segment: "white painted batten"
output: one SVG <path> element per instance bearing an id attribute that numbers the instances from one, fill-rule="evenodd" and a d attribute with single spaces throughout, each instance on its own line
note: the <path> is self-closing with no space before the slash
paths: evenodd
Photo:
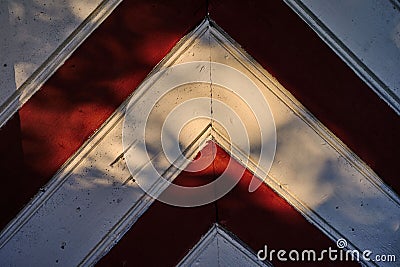
<path id="1" fill-rule="evenodd" d="M 192 266 L 207 266 L 211 267 L 216 266 L 216 267 L 245 266 L 272 266 L 272 264 L 268 262 L 264 262 L 258 259 L 254 252 L 248 248 L 235 236 L 231 233 L 228 232 L 218 224 L 215 224 L 199 241 L 180 262 L 177 266 L 181 267 Z"/>
<path id="2" fill-rule="evenodd" d="M 246 166 L 259 177 L 266 178 L 265 182 L 309 220 L 332 239 L 347 238 L 350 248 L 369 249 L 376 253 L 400 253 L 399 242 L 400 201 L 397 195 L 381 181 L 377 175 L 314 117 L 269 74 L 248 55 L 214 23 L 206 20 L 180 42 L 152 73 L 172 65 L 186 62 L 210 60 L 234 67 L 249 76 L 268 100 L 277 126 L 278 143 L 275 161 L 269 173 L 259 168 L 251 159 Z M 63 167 L 44 189 L 23 210 L 0 235 L 0 259 L 2 267 L 29 260 L 29 263 L 52 264 L 57 260 L 59 265 L 92 265 L 113 246 L 151 204 L 153 200 L 145 195 L 131 179 L 122 157 L 123 153 L 121 137 L 123 112 L 128 99 Z M 205 141 L 212 138 L 240 162 L 244 162 L 242 148 L 230 143 L 222 128 L 215 124 L 211 129 L 208 121 L 201 121 L 196 129 L 185 133 L 193 138 L 184 142 L 189 157 L 195 155 Z M 235 105 L 232 93 L 214 85 L 212 90 L 214 99 Z M 146 88 L 154 82 L 150 75 L 132 95 L 138 105 L 146 99 Z M 196 93 L 195 97 L 208 95 L 209 84 L 203 85 L 186 85 Z M 174 179 L 180 171 L 169 166 L 164 171 L 170 179 Z M 164 105 L 155 111 L 162 115 Z M 236 109 L 240 113 L 247 112 Z M 116 164 L 110 166 L 117 159 Z"/>
<path id="3" fill-rule="evenodd" d="M 400 77 L 399 73 L 400 65 L 400 4 L 395 0 L 365 0 L 349 1 L 345 0 L 335 1 L 295 0 L 285 0 L 285 3 L 307 23 L 332 50 L 384 101 L 400 116 Z"/>
<path id="4" fill-rule="evenodd" d="M 17 73 L 24 73 L 24 78 L 12 77 L 14 73 L 1 73 L 3 77 L 0 81 L 2 87 L 0 93 L 0 127 L 1 127 L 34 95 L 53 74 L 70 56 L 91 33 L 106 19 L 122 0 L 93 0 L 89 3 L 96 7 L 84 18 L 76 19 L 77 20 L 72 29 L 65 27 L 65 23 L 60 25 L 56 24 L 57 18 L 53 17 L 52 27 L 57 29 L 51 32 L 43 33 L 41 45 L 30 44 L 22 54 L 30 54 L 28 66 L 8 66 L 14 68 L 15 76 Z M 20 61 L 25 62 L 20 57 L 21 52 L 17 54 L 13 53 L 6 53 L 1 57 L 4 62 L 16 62 Z M 85 10 L 85 6 L 89 2 L 81 1 L 72 5 L 71 8 L 76 8 L 76 10 Z M 7 51 L 7 49 L 15 49 L 18 45 L 11 42 L 3 45 L 3 51 Z M 6 31 L 17 31 L 26 29 L 19 29 L 16 25 L 15 29 L 11 27 L 4 30 Z M 30 5 L 34 5 L 35 3 L 26 0 L 23 4 Z M 38 1 L 39 4 L 46 4 L 45 1 Z M 64 20 L 69 21 L 74 19 L 68 17 Z M 49 40 L 53 41 L 49 48 Z M 9 88 L 16 87 L 14 91 Z M 32 21 L 30 25 L 35 25 Z M 37 28 L 42 27 L 38 24 Z M 28 9 L 33 7 L 27 6 Z"/>

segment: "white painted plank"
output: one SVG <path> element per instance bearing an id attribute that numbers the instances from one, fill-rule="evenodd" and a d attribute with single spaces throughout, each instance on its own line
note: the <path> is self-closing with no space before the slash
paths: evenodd
<path id="1" fill-rule="evenodd" d="M 81 43 L 113 10 L 121 0 L 90 0 L 86 1 L 72 0 L 49 1 L 45 0 L 30 1 L 25 0 L 17 1 L 0 1 L 0 127 L 30 98 Z"/>
<path id="2" fill-rule="evenodd" d="M 364 80 L 367 84 L 400 115 L 400 8 L 399 1 L 379 0 L 344 0 L 332 1 L 310 0 L 284 0 L 288 5 L 317 32 L 322 39 Z"/>
<path id="3" fill-rule="evenodd" d="M 62 266 L 76 266 L 91 250 L 94 244 L 99 243 L 104 235 L 118 222 L 121 214 L 127 213 L 134 203 L 144 195 L 142 190 L 136 186 L 121 186 L 130 175 L 124 164 L 122 159 L 118 161 L 112 166 L 110 165 L 122 151 L 121 139 L 121 123 L 119 123 L 96 147 L 85 156 L 79 164 L 63 177 L 58 177 L 60 181 L 57 188 L 49 194 L 48 199 L 39 196 L 41 202 L 37 209 L 20 229 L 14 233 L 9 242 L 1 245 L 0 256 L 1 266 L 50 266 L 58 264 Z M 51 190 L 49 187 L 44 190 Z"/>

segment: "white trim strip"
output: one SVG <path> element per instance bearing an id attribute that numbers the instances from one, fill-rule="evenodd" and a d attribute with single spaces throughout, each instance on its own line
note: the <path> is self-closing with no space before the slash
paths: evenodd
<path id="1" fill-rule="evenodd" d="M 66 39 L 47 59 L 4 103 L 0 107 L 0 128 L 32 97 L 54 73 L 70 56 L 94 30 L 103 22 L 122 1 L 123 0 L 103 0 L 96 8 Z"/>
<path id="2" fill-rule="evenodd" d="M 400 44 L 400 38 L 399 33 L 393 32 L 397 29 L 390 28 L 388 21 L 392 23 L 397 23 L 400 17 L 398 10 L 392 10 L 398 8 L 398 4 L 394 1 L 379 1 L 379 5 L 376 1 L 359 1 L 360 7 L 371 6 L 370 10 L 377 10 L 372 17 L 368 17 L 370 24 L 366 23 L 362 21 L 354 22 L 358 17 L 362 17 L 358 8 L 352 13 L 340 2 L 333 2 L 329 4 L 337 8 L 326 12 L 331 13 L 337 11 L 346 17 L 345 13 L 354 15 L 354 19 L 352 23 L 346 21 L 340 16 L 336 16 L 336 23 L 328 20 L 322 16 L 317 14 L 319 8 L 312 5 L 316 4 L 317 7 L 320 3 L 313 3 L 313 1 L 299 0 L 284 0 L 285 3 L 315 31 L 318 35 L 351 69 L 381 98 L 400 116 L 400 82 L 399 77 L 395 71 L 400 68 L 400 57 L 398 51 Z M 375 39 L 382 39 L 378 42 L 386 42 L 386 47 L 384 48 L 377 46 L 373 52 L 366 53 L 370 46 L 374 46 Z M 351 28 L 356 28 L 359 33 L 364 33 L 362 37 L 349 33 L 350 39 L 344 32 Z M 377 31 L 371 29 L 371 25 L 380 25 Z M 389 40 L 392 35 L 397 36 L 395 41 Z M 400 30 L 399 25 L 397 25 L 398 31 Z M 396 40 L 398 44 L 393 44 Z M 390 74 L 394 71 L 394 75 Z M 375 57 L 379 55 L 378 59 Z M 368 38 L 368 40 L 362 40 Z"/>

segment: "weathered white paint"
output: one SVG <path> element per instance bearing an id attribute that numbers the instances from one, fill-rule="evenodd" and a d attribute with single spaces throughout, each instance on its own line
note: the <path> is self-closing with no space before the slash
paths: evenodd
<path id="1" fill-rule="evenodd" d="M 195 131 L 193 124 L 201 125 L 197 132 L 207 126 L 195 121 L 202 118 L 202 123 L 211 124 L 213 128 L 223 128 L 232 145 L 240 147 L 243 155 L 249 155 L 259 167 L 268 172 L 274 159 L 276 139 L 275 125 L 267 102 L 257 86 L 244 74 L 226 65 L 208 61 L 196 61 L 175 65 L 157 73 L 146 84 L 145 94 L 138 106 L 134 99 L 127 108 L 129 112 L 125 115 L 123 134 L 125 148 L 130 147 L 125 154 L 127 166 L 137 178 L 138 184 L 147 192 L 156 183 L 164 183 L 165 187 L 169 186 L 169 192 L 165 192 L 158 200 L 172 205 L 190 207 L 202 205 L 212 202 L 221 197 L 236 185 L 237 181 L 227 176 L 223 176 L 211 183 L 195 189 L 183 188 L 160 178 L 165 169 L 181 157 L 179 135 L 185 136 Z M 185 90 L 188 84 L 207 84 L 212 82 L 212 97 L 208 86 L 201 90 L 207 97 L 197 93 L 196 89 Z M 254 177 L 249 190 L 253 191 L 263 182 Z M 187 198 L 177 192 L 185 191 L 198 197 Z M 164 107 L 161 114 L 155 114 L 160 106 Z M 147 164 L 153 157 L 157 157 L 157 161 L 153 160 L 153 164 Z M 138 141 L 135 145 L 131 146 L 132 139 Z M 174 93 L 176 87 L 185 88 Z M 183 127 L 190 121 L 192 127 Z M 165 151 L 158 157 L 161 148 Z M 243 159 L 242 164 L 246 164 L 247 160 Z"/>
<path id="2" fill-rule="evenodd" d="M 332 239 L 346 238 L 349 243 L 349 248 L 368 249 L 376 253 L 399 255 L 400 251 L 400 202 L 398 196 L 381 181 L 378 176 L 318 121 L 299 103 L 268 73 L 245 53 L 214 24 L 204 21 L 201 25 L 179 43 L 175 49 L 159 65 L 155 70 L 185 62 L 210 60 L 230 66 L 242 72 L 254 82 L 268 101 L 276 124 L 278 141 L 275 160 L 269 173 L 255 164 L 255 159 L 250 158 L 246 166 L 276 191 L 308 219 Z M 92 264 L 109 250 L 148 207 L 152 201 L 131 180 L 122 156 L 121 123 L 126 102 L 60 171 L 44 189 L 0 235 L 0 262 L 3 267 L 16 263 L 54 264 L 57 259 L 60 265 Z M 211 97 L 236 109 L 240 114 L 248 116 L 249 109 L 240 108 L 240 100 L 228 89 L 206 83 L 194 83 L 178 87 L 157 105 L 150 115 L 160 119 L 160 124 L 154 123 L 155 130 L 161 127 L 163 121 L 175 106 L 193 97 Z M 241 143 L 232 144 L 221 124 L 211 124 L 206 120 L 199 120 L 179 134 L 179 140 L 188 157 L 192 157 L 210 137 L 241 162 L 245 162 Z M 142 105 L 148 97 L 145 88 L 153 81 L 149 77 L 132 96 L 137 105 Z M 161 162 L 169 181 L 179 174 L 179 170 Z M 159 164 L 158 152 L 163 149 L 155 143 L 153 149 L 155 157 L 148 164 Z M 229 119 L 236 119 L 230 114 L 226 114 L 216 106 L 213 114 L 221 112 Z M 251 133 L 255 139 L 248 139 L 256 147 L 257 133 Z M 143 114 L 138 114 L 138 120 L 142 118 Z M 255 103 L 249 103 L 249 108 Z"/>
<path id="3" fill-rule="evenodd" d="M 340 56 L 366 83 L 400 115 L 400 77 L 399 73 L 400 67 L 400 5 L 398 1 L 380 0 L 344 0 L 332 1 L 310 0 L 286 0 L 284 1 Z"/>
<path id="4" fill-rule="evenodd" d="M 43 0 L 33 1 L 22 0 L 20 1 L 0 1 L 0 49 L 0 127 L 24 104 L 65 61 L 71 54 L 112 11 L 122 0 L 93 0 L 85 1 L 73 0 L 47 1 Z"/>
<path id="5" fill-rule="evenodd" d="M 268 262 L 264 262 L 258 259 L 256 255 L 234 236 L 216 223 L 199 241 L 181 261 L 177 266 L 205 266 L 214 267 L 212 266 L 220 267 L 227 266 L 225 267 L 236 266 L 273 266 Z"/>

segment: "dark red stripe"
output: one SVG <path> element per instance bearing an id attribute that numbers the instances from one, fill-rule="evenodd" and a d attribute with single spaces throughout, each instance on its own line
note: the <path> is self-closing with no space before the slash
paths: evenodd
<path id="1" fill-rule="evenodd" d="M 218 222 L 237 236 L 255 251 L 262 249 L 266 244 L 271 249 L 285 249 L 289 251 L 293 249 L 313 249 L 320 251 L 329 247 L 336 248 L 336 244 L 327 238 L 322 232 L 312 225 L 290 205 L 264 184 L 253 193 L 247 191 L 252 174 L 234 160 L 234 166 L 229 175 L 235 177 L 242 175 L 241 179 L 234 189 L 216 203 L 198 208 L 176 208 L 156 201 L 110 252 L 96 265 L 101 266 L 173 266 L 179 262 L 210 228 L 213 222 Z M 200 180 L 210 181 L 217 178 L 225 169 L 231 158 L 225 151 L 218 147 L 217 156 L 210 167 L 199 173 L 191 173 L 183 172 L 177 177 L 177 182 L 182 185 L 194 185 Z M 328 260 L 323 262 L 288 263 L 273 261 L 275 266 L 338 266 Z M 206 157 L 211 154 L 210 145 L 201 151 Z M 340 262 L 341 266 L 360 266 L 353 262 Z"/>
<path id="2" fill-rule="evenodd" d="M 51 178 L 60 167 L 111 114 L 140 83 L 151 70 L 169 51 L 177 41 L 201 22 L 205 15 L 206 9 L 205 0 L 178 1 L 152 1 L 123 1 L 111 15 L 82 45 L 71 57 L 19 111 L 20 123 L 19 129 L 16 116 L 5 125 L 1 131 L 4 138 L 0 139 L 2 158 L 0 167 L 6 174 L 1 176 L 2 184 L 0 195 L 1 211 L 0 228 L 4 227 L 42 186 Z"/>
<path id="3" fill-rule="evenodd" d="M 319 39 L 317 35 L 282 1 L 246 1 L 210 0 L 210 15 L 214 20 L 269 72 L 325 125 L 370 166 L 382 179 L 400 193 L 400 181 L 398 174 L 398 149 L 400 145 L 400 117 L 347 67 L 333 51 Z"/>

